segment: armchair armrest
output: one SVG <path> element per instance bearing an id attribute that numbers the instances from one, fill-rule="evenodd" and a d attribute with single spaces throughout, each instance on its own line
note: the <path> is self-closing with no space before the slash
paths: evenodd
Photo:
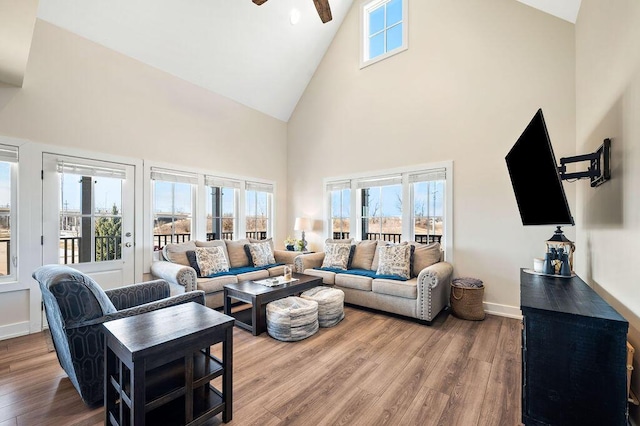
<path id="1" fill-rule="evenodd" d="M 301 254 L 296 257 L 294 261 L 294 266 L 295 272 L 301 273 L 305 270 L 314 268 L 322 266 L 325 254 L 324 252 L 316 252 L 318 253 Z"/>
<path id="2" fill-rule="evenodd" d="M 90 326 L 121 318 L 132 316 L 152 311 L 166 307 L 185 303 L 194 302 L 205 305 L 204 292 L 197 289 L 196 291 L 185 293 L 160 300 L 133 307 L 108 314 L 102 316 L 88 321 L 76 322 L 68 322 L 65 326 L 66 329 L 72 329 Z"/>
<path id="3" fill-rule="evenodd" d="M 168 283 L 164 280 L 153 280 L 155 281 L 142 282 L 109 290 L 105 290 L 106 295 L 113 303 L 117 310 L 121 310 L 170 297 L 170 288 Z"/>
<path id="4" fill-rule="evenodd" d="M 197 288 L 197 275 L 194 269 L 190 267 L 166 261 L 158 261 L 151 264 L 151 274 L 156 278 L 163 279 L 169 283 L 181 286 L 185 288 L 185 292 L 195 291 Z"/>
<path id="5" fill-rule="evenodd" d="M 442 261 L 423 269 L 418 273 L 417 281 L 418 299 L 417 297 L 419 319 L 427 321 L 432 321 L 439 312 L 447 306 L 449 302 L 450 286 L 453 271 L 453 267 L 449 262 Z"/>
<path id="6" fill-rule="evenodd" d="M 275 256 L 276 263 L 293 264 L 295 260 L 296 257 L 300 255 L 300 252 L 291 251 L 285 250 L 274 250 L 274 258 Z"/>

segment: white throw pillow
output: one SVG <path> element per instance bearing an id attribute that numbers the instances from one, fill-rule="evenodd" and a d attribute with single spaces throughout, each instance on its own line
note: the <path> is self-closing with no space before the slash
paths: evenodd
<path id="1" fill-rule="evenodd" d="M 259 267 L 275 264 L 276 263 L 272 249 L 271 242 L 267 241 L 264 242 L 247 244 L 248 249 L 252 259 L 254 266 Z"/>
<path id="2" fill-rule="evenodd" d="M 379 265 L 376 274 L 379 275 L 395 275 L 409 280 L 411 271 L 411 255 L 413 246 L 406 244 L 402 244 L 400 245 L 391 245 L 378 248 L 379 252 Z"/>
<path id="3" fill-rule="evenodd" d="M 346 270 L 349 260 L 352 245 L 349 243 L 325 243 L 325 255 L 322 266 L 324 268 L 333 268 Z"/>
<path id="4" fill-rule="evenodd" d="M 217 273 L 229 271 L 229 266 L 222 247 L 218 246 L 214 247 L 208 247 L 204 248 L 200 247 L 195 247 L 196 260 L 202 276 L 206 276 Z"/>

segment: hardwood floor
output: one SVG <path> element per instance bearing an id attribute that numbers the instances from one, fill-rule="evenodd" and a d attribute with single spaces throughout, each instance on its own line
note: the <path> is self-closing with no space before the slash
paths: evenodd
<path id="1" fill-rule="evenodd" d="M 234 328 L 234 393 L 232 425 L 465 425 L 520 425 L 520 373 L 520 321 L 488 315 L 482 322 L 463 321 L 449 315 L 442 315 L 429 327 L 406 320 L 354 308 L 345 307 L 346 318 L 334 328 L 322 329 L 309 339 L 295 343 L 278 342 L 265 334 L 255 337 L 242 329 Z M 85 406 L 58 363 L 55 352 L 49 352 L 44 333 L 0 341 L 0 426 L 45 425 L 97 425 L 103 422 L 103 407 L 91 409 Z M 220 415 L 211 424 L 221 425 Z"/>

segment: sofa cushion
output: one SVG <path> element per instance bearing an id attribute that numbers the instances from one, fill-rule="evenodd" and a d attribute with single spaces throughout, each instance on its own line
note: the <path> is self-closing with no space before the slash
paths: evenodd
<path id="1" fill-rule="evenodd" d="M 319 277 L 323 279 L 323 284 L 334 285 L 335 283 L 335 278 L 336 274 L 335 272 L 317 269 L 305 269 L 303 272 L 304 274 Z"/>
<path id="2" fill-rule="evenodd" d="M 202 274 L 197 262 L 196 253 L 196 252 L 191 250 L 186 252 L 186 256 L 187 256 L 189 262 L 189 266 L 191 266 L 195 271 L 198 278 L 202 277 Z"/>
<path id="3" fill-rule="evenodd" d="M 266 242 L 270 244 L 272 252 L 273 251 L 275 251 L 275 247 L 273 242 L 273 238 L 269 238 L 262 240 L 252 238 L 248 238 L 249 243 L 264 243 Z"/>
<path id="4" fill-rule="evenodd" d="M 277 266 L 269 267 L 267 270 L 269 274 L 270 277 L 279 276 L 284 274 L 284 264 L 278 263 Z"/>
<path id="5" fill-rule="evenodd" d="M 372 285 L 372 292 L 382 294 L 411 299 L 417 299 L 417 279 L 415 278 L 405 281 L 378 278 L 373 280 Z"/>
<path id="6" fill-rule="evenodd" d="M 346 270 L 348 265 L 351 253 L 352 245 L 348 243 L 325 243 L 325 254 L 322 267 L 336 268 Z"/>
<path id="7" fill-rule="evenodd" d="M 207 276 L 221 272 L 225 272 L 229 270 L 229 266 L 223 250 L 220 246 L 215 247 L 196 247 L 195 252 L 196 262 L 201 275 L 202 276 Z"/>
<path id="8" fill-rule="evenodd" d="M 229 263 L 229 257 L 227 249 L 226 241 L 225 240 L 221 240 L 201 241 L 197 240 L 195 241 L 196 247 L 222 247 L 225 256 L 227 260 L 227 263 Z"/>
<path id="9" fill-rule="evenodd" d="M 335 268 L 313 268 L 319 270 L 333 272 L 337 274 L 345 274 L 363 276 L 373 278 L 380 278 L 394 280 L 406 281 L 408 279 L 397 275 L 377 275 L 375 271 L 370 270 L 366 269 L 351 269 L 343 270 Z"/>
<path id="10" fill-rule="evenodd" d="M 246 267 L 250 265 L 248 256 L 246 254 L 244 246 L 249 243 L 249 239 L 241 239 L 235 241 L 227 240 L 225 241 L 229 258 L 229 264 L 230 268 Z"/>
<path id="11" fill-rule="evenodd" d="M 371 267 L 370 269 L 374 271 L 377 271 L 379 264 L 379 252 L 380 248 L 389 245 L 389 242 L 380 240 L 376 240 L 377 243 Z"/>
<path id="12" fill-rule="evenodd" d="M 396 275 L 403 278 L 410 278 L 411 268 L 411 257 L 414 246 L 407 244 L 401 244 L 397 245 L 392 245 L 383 247 L 379 249 L 379 265 L 377 271 L 377 275 Z"/>
<path id="13" fill-rule="evenodd" d="M 439 262 L 441 258 L 441 248 L 440 243 L 436 242 L 429 244 L 422 244 L 414 242 L 409 243 L 414 246 L 414 251 L 413 255 L 411 276 L 414 277 L 418 275 L 422 269 Z"/>
<path id="14" fill-rule="evenodd" d="M 325 244 L 330 243 L 342 243 L 353 244 L 354 240 L 353 238 L 341 239 L 337 239 L 329 238 L 325 240 Z"/>
<path id="15" fill-rule="evenodd" d="M 197 279 L 197 289 L 203 291 L 207 294 L 223 291 L 223 286 L 229 284 L 233 284 L 238 282 L 236 275 L 221 275 L 214 277 L 205 277 Z"/>
<path id="16" fill-rule="evenodd" d="M 190 266 L 186 253 L 188 251 L 195 251 L 196 245 L 194 241 L 187 241 L 189 242 L 167 244 L 163 247 L 162 252 L 164 258 L 168 261 L 186 266 Z"/>
<path id="17" fill-rule="evenodd" d="M 360 269 L 364 269 L 371 270 L 372 263 L 376 252 L 377 245 L 377 241 L 373 240 L 364 240 L 356 243 L 353 249 L 354 250 L 351 262 L 349 268 Z"/>
<path id="18" fill-rule="evenodd" d="M 351 274 L 344 273 L 340 273 L 335 275 L 335 285 L 343 287 L 366 291 L 372 291 L 372 283 L 373 279 L 371 277 L 355 275 Z"/>
<path id="19" fill-rule="evenodd" d="M 265 269 L 261 268 L 253 271 L 248 271 L 244 273 L 237 274 L 238 282 L 250 280 L 257 280 L 264 279 L 269 277 L 269 272 Z"/>
<path id="20" fill-rule="evenodd" d="M 247 255 L 249 256 L 250 264 L 257 267 L 260 266 L 264 266 L 276 263 L 271 242 L 267 241 L 262 242 L 245 244 L 245 250 L 247 250 Z"/>

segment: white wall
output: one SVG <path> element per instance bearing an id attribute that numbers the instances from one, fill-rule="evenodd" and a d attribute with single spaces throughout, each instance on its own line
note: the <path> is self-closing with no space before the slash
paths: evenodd
<path id="1" fill-rule="evenodd" d="M 17 283 L 0 285 L 0 338 L 39 330 L 39 291 L 30 274 L 41 260 L 39 206 L 34 204 L 40 191 L 41 144 L 66 151 L 77 150 L 97 156 L 111 155 L 196 169 L 212 173 L 273 181 L 276 185 L 275 207 L 276 211 L 275 240 L 280 243 L 287 234 L 286 123 L 273 118 L 162 72 L 42 21 L 37 20 L 22 89 L 0 85 L 0 137 L 16 139 L 24 145 L 20 162 L 20 187 L 19 214 L 20 275 Z M 150 242 L 145 241 L 145 250 L 151 250 Z"/>
<path id="2" fill-rule="evenodd" d="M 572 155 L 575 151 L 574 26 L 512 0 L 409 1 L 409 50 L 361 70 L 358 63 L 359 2 L 355 2 L 291 118 L 288 129 L 290 216 L 303 215 L 319 220 L 323 218 L 322 178 L 368 171 L 450 160 L 454 162 L 454 213 L 453 228 L 455 276 L 476 276 L 486 283 L 485 299 L 489 310 L 517 315 L 519 311 L 519 267 L 532 267 L 532 259 L 543 255 L 546 241 L 553 233 L 553 227 L 522 227 L 504 160 L 505 156 L 539 107 L 543 108 L 557 158 Z M 321 249 L 325 235 L 323 229 L 307 234 L 313 249 Z M 574 205 L 574 187 L 566 186 L 570 203 Z M 568 228 L 566 234 L 573 239 L 573 230 Z M 541 188 L 541 203 L 545 197 Z"/>
<path id="3" fill-rule="evenodd" d="M 576 27 L 576 149 L 579 153 L 595 151 L 604 138 L 612 138 L 612 180 L 597 188 L 590 188 L 587 183 L 579 183 L 577 194 L 577 272 L 612 304 L 630 323 L 629 339 L 636 349 L 634 390 L 640 395 L 640 381 L 637 373 L 640 369 L 640 283 L 638 278 L 640 254 L 640 102 L 640 50 L 637 45 L 640 38 L 640 3 L 635 0 L 619 0 L 604 2 L 596 0 L 583 0 Z M 631 405 L 631 417 L 640 425 L 640 411 Z"/>

